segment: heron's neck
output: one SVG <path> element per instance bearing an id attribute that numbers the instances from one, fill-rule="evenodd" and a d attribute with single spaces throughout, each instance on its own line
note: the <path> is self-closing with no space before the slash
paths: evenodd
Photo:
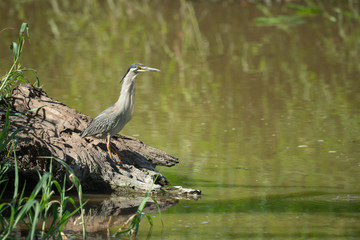
<path id="1" fill-rule="evenodd" d="M 135 91 L 135 79 L 137 75 L 132 75 L 134 76 L 128 76 L 124 79 L 121 90 L 119 98 L 117 102 L 117 104 L 124 106 L 124 103 L 133 103 L 133 98 Z"/>

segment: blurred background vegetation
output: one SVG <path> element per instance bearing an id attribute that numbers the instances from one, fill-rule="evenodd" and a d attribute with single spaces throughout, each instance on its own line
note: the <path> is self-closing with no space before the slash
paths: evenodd
<path id="1" fill-rule="evenodd" d="M 116 101 L 120 88 L 119 82 L 130 63 L 139 62 L 161 69 L 161 73 L 143 76 L 137 82 L 135 116 L 122 133 L 137 137 L 148 144 L 180 157 L 181 163 L 176 167 L 161 170 L 173 183 L 202 189 L 205 193 L 204 204 L 214 211 L 226 203 L 254 198 L 268 207 L 255 207 L 255 211 L 271 212 L 276 201 L 271 201 L 271 195 L 297 193 L 296 198 L 310 199 L 300 204 L 290 199 L 286 206 L 293 204 L 292 211 L 307 212 L 315 202 L 324 201 L 325 207 L 339 213 L 342 208 L 332 208 L 327 200 L 337 196 L 345 201 L 352 197 L 341 197 L 353 193 L 358 200 L 360 179 L 360 138 L 359 91 L 360 53 L 359 0 L 257 1 L 176 1 L 168 0 L 138 1 L 112 0 L 102 1 L 38 0 L 34 1 L 1 1 L 0 6 L 0 72 L 5 72 L 10 66 L 11 53 L 8 49 L 9 40 L 18 34 L 17 30 L 22 21 L 28 22 L 31 30 L 31 40 L 23 55 L 22 64 L 37 70 L 42 85 L 49 95 L 84 113 L 93 117 Z M 351 221 L 359 220 L 359 205 L 357 201 L 348 207 L 357 214 Z M 321 220 L 317 216 L 308 216 L 308 221 L 327 221 L 328 215 Z M 237 214 L 230 216 L 229 221 L 240 221 Z M 172 213 L 191 210 L 180 206 Z M 315 197 L 305 192 L 315 191 Z M 323 194 L 318 200 L 317 191 Z"/>

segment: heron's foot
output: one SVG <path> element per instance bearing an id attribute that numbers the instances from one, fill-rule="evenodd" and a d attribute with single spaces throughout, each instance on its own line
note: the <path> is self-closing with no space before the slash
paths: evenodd
<path id="1" fill-rule="evenodd" d="M 111 160 L 116 164 L 122 164 L 121 159 L 120 153 L 117 150 L 108 140 L 107 143 L 107 147 L 108 153 L 109 155 Z M 113 156 L 112 156 L 111 152 L 115 153 L 118 157 L 120 161 L 118 161 L 114 160 Z"/>
<path id="2" fill-rule="evenodd" d="M 122 161 L 121 160 L 119 161 L 115 160 L 112 154 L 111 155 L 111 151 L 108 151 L 108 153 L 110 157 L 110 158 L 112 161 L 114 163 L 118 165 L 122 165 Z"/>
<path id="3" fill-rule="evenodd" d="M 110 143 L 109 149 L 110 149 L 109 153 L 110 157 L 113 161 L 115 164 L 122 164 L 121 157 L 121 156 L 118 150 Z M 111 152 L 112 152 L 118 156 L 119 161 L 115 161 L 112 156 Z"/>

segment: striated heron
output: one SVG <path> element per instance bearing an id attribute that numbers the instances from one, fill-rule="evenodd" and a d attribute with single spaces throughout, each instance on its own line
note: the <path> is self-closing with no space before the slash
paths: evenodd
<path id="1" fill-rule="evenodd" d="M 122 79 L 123 83 L 118 101 L 113 105 L 108 108 L 99 114 L 80 135 L 82 137 L 93 136 L 97 138 L 106 138 L 106 143 L 108 152 L 111 159 L 112 159 L 111 150 L 115 153 L 120 157 L 120 156 L 116 149 L 111 145 L 110 141 L 112 136 L 116 134 L 123 129 L 126 123 L 130 121 L 133 115 L 134 111 L 135 80 L 138 74 L 143 72 L 156 71 L 160 71 L 159 69 L 148 67 L 142 64 L 138 63 L 133 63 L 128 69 L 126 73 Z"/>

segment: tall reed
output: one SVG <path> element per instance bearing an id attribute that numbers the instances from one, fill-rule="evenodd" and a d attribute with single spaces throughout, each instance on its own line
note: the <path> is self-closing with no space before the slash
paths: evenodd
<path id="1" fill-rule="evenodd" d="M 30 73 L 34 76 L 35 80 L 35 85 L 39 88 L 39 79 L 36 70 L 29 68 L 22 68 L 19 62 L 25 41 L 25 33 L 29 39 L 29 27 L 27 23 L 22 23 L 19 34 L 19 38 L 17 43 L 12 41 L 10 48 L 13 53 L 13 63 L 9 71 L 4 77 L 0 79 L 0 100 L 10 96 L 13 88 L 17 82 L 22 82 L 27 83 L 31 81 L 26 77 L 26 73 Z"/>

